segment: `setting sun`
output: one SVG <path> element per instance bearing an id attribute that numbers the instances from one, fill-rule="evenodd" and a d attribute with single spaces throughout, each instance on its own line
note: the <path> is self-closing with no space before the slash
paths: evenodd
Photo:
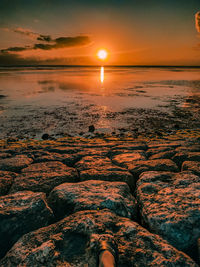
<path id="1" fill-rule="evenodd" d="M 102 49 L 98 51 L 97 56 L 99 59 L 104 60 L 107 58 L 108 54 L 108 52 L 106 50 Z"/>

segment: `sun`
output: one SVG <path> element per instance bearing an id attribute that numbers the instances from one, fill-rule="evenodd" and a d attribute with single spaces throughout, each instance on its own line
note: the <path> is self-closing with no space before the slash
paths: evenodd
<path id="1" fill-rule="evenodd" d="M 108 52 L 104 49 L 102 49 L 97 52 L 97 57 L 102 60 L 105 60 L 107 58 L 108 54 Z"/>

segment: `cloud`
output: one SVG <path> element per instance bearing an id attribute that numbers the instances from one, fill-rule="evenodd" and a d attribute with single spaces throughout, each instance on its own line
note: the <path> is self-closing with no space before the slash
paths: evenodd
<path id="1" fill-rule="evenodd" d="M 15 65 L 40 64 L 43 62 L 48 64 L 53 63 L 57 63 L 62 61 L 61 59 L 56 59 L 52 61 L 48 61 L 48 59 L 43 61 L 38 58 L 34 58 L 34 50 L 55 50 L 63 48 L 76 47 L 83 46 L 91 44 L 91 39 L 87 36 L 64 37 L 59 37 L 54 39 L 49 35 L 38 34 L 33 32 L 28 29 L 18 28 L 12 30 L 10 29 L 4 28 L 4 30 L 9 31 L 15 32 L 35 39 L 35 44 L 27 46 L 14 46 L 3 49 L 0 49 L 0 65 Z M 30 51 L 32 50 L 32 58 L 23 58 L 24 54 L 19 52 Z M 64 63 L 68 64 L 69 62 L 63 61 Z M 73 61 L 74 62 L 76 61 L 76 57 Z M 69 58 L 68 61 L 73 60 Z M 42 41 L 37 43 L 36 41 Z"/>
<path id="2" fill-rule="evenodd" d="M 197 32 L 200 33 L 200 11 L 198 11 L 195 15 L 195 20 Z"/>
<path id="3" fill-rule="evenodd" d="M 39 35 L 37 38 L 37 40 L 41 41 L 50 42 L 52 41 L 52 39 L 50 35 Z"/>
<path id="4" fill-rule="evenodd" d="M 76 37 L 63 37 L 57 38 L 54 40 L 56 43 L 56 48 L 60 48 L 65 47 L 85 45 L 89 44 L 91 42 L 89 37 L 87 36 L 78 36 Z"/>
<path id="5" fill-rule="evenodd" d="M 0 50 L 1 53 L 15 52 L 19 52 L 24 51 L 30 49 L 29 47 L 8 47 L 10 48 Z"/>
<path id="6" fill-rule="evenodd" d="M 31 49 L 39 49 L 46 50 L 62 48 L 75 46 L 79 46 L 86 45 L 90 43 L 90 40 L 88 36 L 67 37 L 61 37 L 54 39 L 49 35 L 45 35 L 36 33 L 30 30 L 31 29 L 27 29 L 20 27 L 18 27 L 13 29 L 7 28 L 3 28 L 3 30 L 13 32 L 29 37 L 29 38 L 48 43 L 51 43 L 51 45 L 46 44 L 44 45 L 40 43 L 33 45 L 35 46 Z M 27 50 L 26 48 L 23 50 Z"/>
<path id="7" fill-rule="evenodd" d="M 31 48 L 34 49 L 49 50 L 51 50 L 53 47 L 53 45 L 47 44 L 37 43 L 39 44 L 36 44 Z"/>
<path id="8" fill-rule="evenodd" d="M 18 27 L 13 29 L 11 28 L 0 28 L 4 30 L 4 31 L 17 33 L 24 36 L 28 37 L 30 39 L 37 40 L 41 41 L 48 42 L 52 41 L 52 39 L 50 35 L 44 35 L 34 32 L 29 29 L 24 28 L 20 27 Z"/>
<path id="9" fill-rule="evenodd" d="M 60 37 L 53 40 L 51 39 L 52 44 L 45 44 L 39 43 L 34 45 L 33 49 L 38 49 L 47 50 L 63 48 L 73 47 L 78 46 L 82 46 L 90 44 L 91 42 L 90 38 L 87 36 L 78 36 L 76 37 Z"/>
<path id="10" fill-rule="evenodd" d="M 48 41 L 52 43 L 51 44 L 47 43 L 48 44 L 41 43 L 37 43 L 32 46 L 18 47 L 10 47 L 5 49 L 1 49 L 0 52 L 3 53 L 16 52 L 20 52 L 28 50 L 34 50 L 38 49 L 45 50 L 49 50 L 63 48 L 73 47 L 78 46 L 82 46 L 90 44 L 91 42 L 90 38 L 86 36 L 68 37 L 61 37 L 57 38 L 54 40 L 48 35 L 42 35 L 42 38 L 44 39 L 50 40 Z"/>
<path id="11" fill-rule="evenodd" d="M 32 39 L 35 39 L 39 36 L 37 35 L 39 34 L 35 33 L 29 29 L 21 28 L 22 27 L 18 27 L 14 29 L 11 29 L 9 30 L 19 34 L 24 35 Z"/>

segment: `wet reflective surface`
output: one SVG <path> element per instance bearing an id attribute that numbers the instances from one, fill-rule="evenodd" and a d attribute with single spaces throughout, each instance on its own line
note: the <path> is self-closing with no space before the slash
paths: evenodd
<path id="1" fill-rule="evenodd" d="M 135 124 L 144 127 L 138 120 L 144 121 L 150 114 L 157 114 L 157 116 L 174 116 L 174 109 L 178 110 L 182 112 L 179 117 L 183 114 L 198 112 L 199 108 L 200 88 L 200 80 L 199 69 L 153 68 L 120 68 L 100 67 L 80 68 L 76 67 L 72 68 L 58 68 L 36 68 L 0 69 L 0 138 L 14 134 L 29 135 L 35 138 L 44 132 L 56 134 L 67 132 L 71 134 L 77 134 L 81 131 L 86 132 L 89 124 L 94 124 L 96 129 L 100 131 L 109 132 L 117 131 L 119 127 L 124 127 L 128 129 L 134 128 Z"/>

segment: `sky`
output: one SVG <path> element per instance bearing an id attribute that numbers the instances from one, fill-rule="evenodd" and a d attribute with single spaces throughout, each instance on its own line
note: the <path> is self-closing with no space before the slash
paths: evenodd
<path id="1" fill-rule="evenodd" d="M 200 65 L 200 0 L 81 0 L 0 0 L 0 65 L 58 64 L 75 65 L 96 65 L 100 64 L 111 65 Z M 98 49 L 106 49 L 108 52 L 108 58 L 102 63 L 96 56 Z"/>

